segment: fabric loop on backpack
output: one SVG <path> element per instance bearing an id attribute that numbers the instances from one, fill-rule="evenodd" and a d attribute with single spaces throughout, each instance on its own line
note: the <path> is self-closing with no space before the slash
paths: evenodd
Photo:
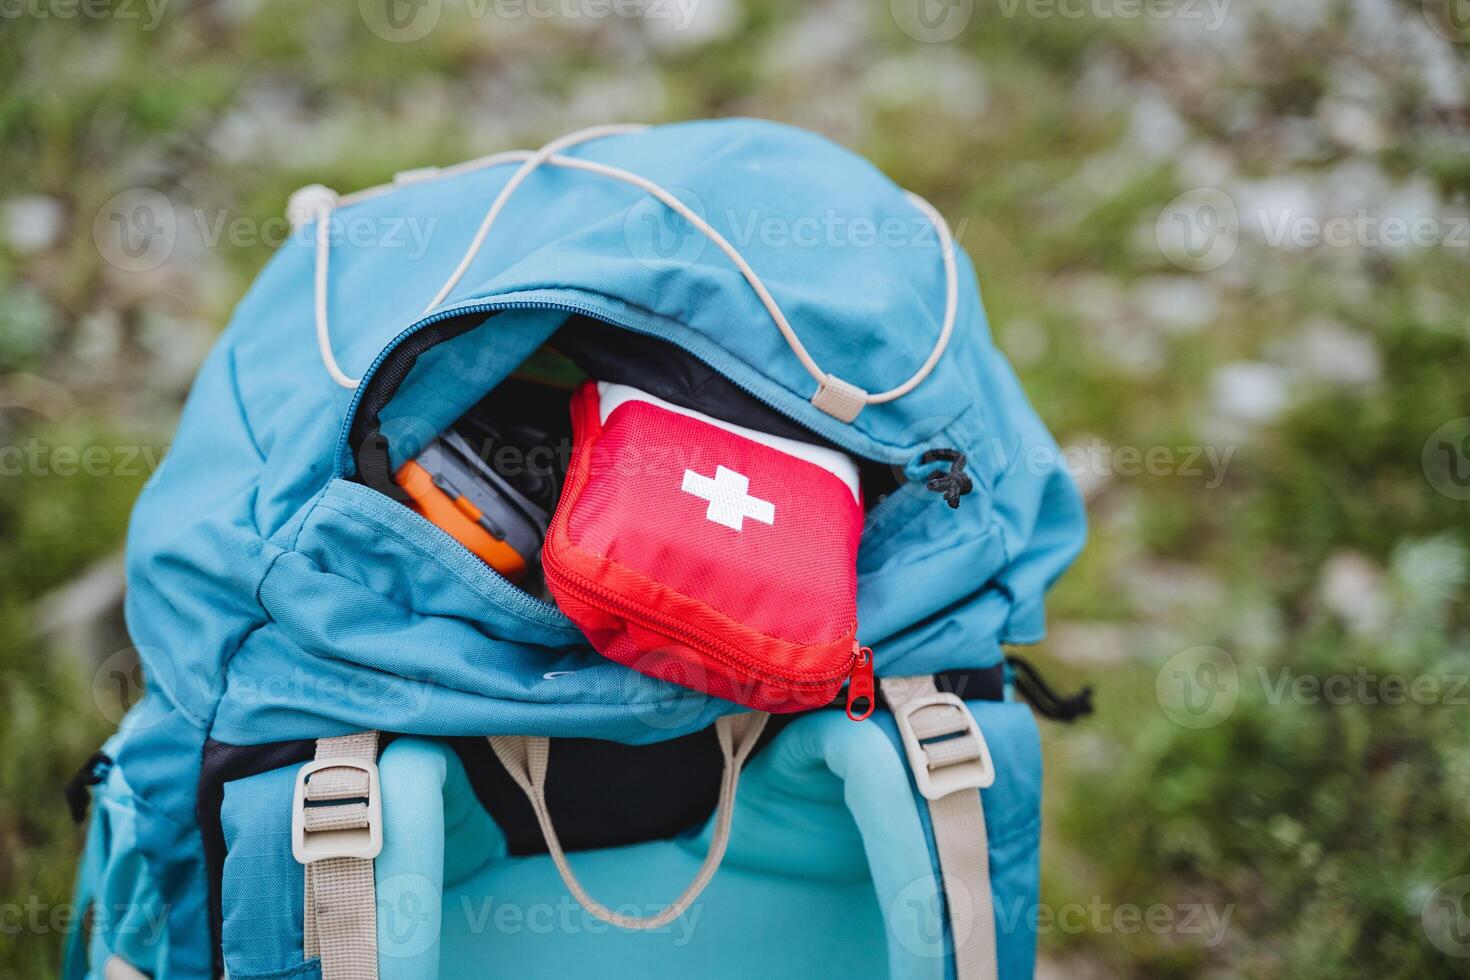
<path id="1" fill-rule="evenodd" d="M 979 790 L 970 787 L 927 801 L 939 864 L 939 885 L 944 897 L 954 949 L 956 980 L 996 980 L 998 976 L 998 954 L 989 868 L 989 851 L 984 812 Z M 912 712 L 910 723 L 932 771 L 981 757 L 979 744 L 962 734 L 972 729 L 973 720 L 963 716 L 963 701 L 960 708 L 944 704 L 925 705 Z M 881 679 L 879 683 L 885 700 L 895 712 L 908 702 L 938 692 L 932 676 Z"/>
<path id="2" fill-rule="evenodd" d="M 539 736 L 492 736 L 488 739 L 497 757 L 528 798 L 544 836 L 550 856 L 570 894 L 592 915 L 617 927 L 633 930 L 657 929 L 679 918 L 695 901 L 716 873 L 728 846 L 740 771 L 770 718 L 766 712 L 755 712 L 721 717 L 715 724 L 717 739 L 725 762 L 709 850 L 695 878 L 669 906 L 654 916 L 639 918 L 619 914 L 591 897 L 576 878 L 554 828 L 545 796 L 545 781 L 549 763 L 550 739 Z"/>

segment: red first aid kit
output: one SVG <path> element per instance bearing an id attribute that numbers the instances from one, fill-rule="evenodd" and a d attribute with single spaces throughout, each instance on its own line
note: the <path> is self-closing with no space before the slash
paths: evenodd
<path id="1" fill-rule="evenodd" d="M 671 404 L 629 386 L 588 381 L 579 386 L 572 399 L 574 454 L 542 553 L 546 584 L 559 605 L 602 654 L 635 670 L 757 709 L 785 713 L 830 704 L 849 678 L 848 715 L 864 718 L 873 708 L 871 653 L 856 643 L 856 558 L 864 516 L 856 465 L 837 450 L 750 430 Z"/>

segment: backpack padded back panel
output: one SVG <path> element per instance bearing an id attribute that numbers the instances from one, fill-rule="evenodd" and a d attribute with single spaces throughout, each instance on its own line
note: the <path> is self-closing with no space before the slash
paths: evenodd
<path id="1" fill-rule="evenodd" d="M 798 717 L 750 766 L 744 780 L 729 852 L 715 881 L 691 909 L 664 928 L 647 932 L 620 931 L 593 918 L 570 898 L 547 857 L 514 857 L 502 832 L 478 803 L 458 756 L 438 740 L 397 739 L 381 758 L 387 847 L 376 863 L 380 975 L 383 979 L 486 976 L 629 978 L 694 975 L 711 978 L 848 976 L 940 980 L 945 976 L 946 942 L 942 903 L 936 900 L 924 810 L 913 806 L 903 760 L 889 748 L 891 731 L 882 724 L 854 725 L 836 711 Z M 274 976 L 300 962 L 301 867 L 268 844 L 284 827 L 294 766 L 254 776 L 227 789 L 224 815 L 230 846 L 225 872 L 224 950 L 234 978 Z M 1035 941 L 1025 924 L 1035 906 L 1040 793 L 1039 742 L 1028 709 L 1018 704 L 970 702 L 995 754 L 999 792 L 985 798 L 992 862 L 1003 978 L 1030 976 Z M 690 879 L 708 844 L 708 826 L 680 838 L 573 854 L 571 859 L 588 890 L 633 914 L 659 908 Z M 264 936 L 262 921 L 279 925 Z"/>

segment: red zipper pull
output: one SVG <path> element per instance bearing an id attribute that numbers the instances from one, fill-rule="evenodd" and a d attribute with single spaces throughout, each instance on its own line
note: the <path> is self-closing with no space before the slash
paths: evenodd
<path id="1" fill-rule="evenodd" d="M 846 714 L 852 721 L 863 721 L 872 714 L 876 705 L 875 688 L 871 649 L 859 646 L 854 640 L 854 661 L 849 680 L 846 704 Z"/>

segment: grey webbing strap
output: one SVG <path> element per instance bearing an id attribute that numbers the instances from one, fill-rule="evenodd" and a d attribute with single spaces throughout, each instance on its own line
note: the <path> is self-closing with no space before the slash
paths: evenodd
<path id="1" fill-rule="evenodd" d="M 377 980 L 376 903 L 373 859 L 381 848 L 381 807 L 376 766 L 378 735 L 377 731 L 317 740 L 314 762 L 301 767 L 293 819 L 293 851 L 305 867 L 304 953 L 307 958 L 320 956 L 322 980 Z"/>
<path id="2" fill-rule="evenodd" d="M 956 980 L 993 980 L 998 977 L 997 950 L 984 812 L 979 791 L 993 782 L 994 769 L 984 737 L 968 708 L 956 695 L 937 692 L 932 676 L 880 679 L 881 690 L 895 716 L 915 782 L 928 804 L 955 954 Z"/>
<path id="3" fill-rule="evenodd" d="M 549 853 L 564 883 L 573 897 L 594 916 L 618 927 L 633 930 L 655 929 L 674 921 L 686 911 L 712 879 L 722 860 L 728 845 L 740 772 L 770 717 L 763 711 L 720 717 L 715 727 L 724 762 L 724 769 L 709 850 L 696 876 L 678 897 L 660 913 L 644 918 L 626 916 L 613 911 L 590 896 L 573 873 L 552 823 L 545 795 L 545 781 L 549 762 L 550 740 L 539 736 L 491 736 L 489 742 L 496 755 L 530 802 L 546 841 Z"/>

